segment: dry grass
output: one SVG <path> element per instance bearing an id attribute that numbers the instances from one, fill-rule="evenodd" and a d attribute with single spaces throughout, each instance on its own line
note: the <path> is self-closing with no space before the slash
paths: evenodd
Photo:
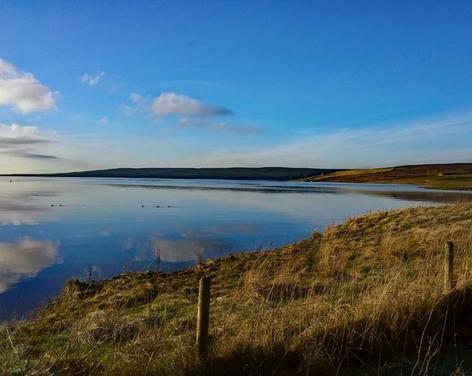
<path id="1" fill-rule="evenodd" d="M 443 164 L 403 166 L 382 168 L 346 170 L 335 172 L 329 174 L 310 177 L 301 179 L 307 181 L 327 181 L 340 182 L 363 183 L 386 183 L 409 184 L 420 185 L 430 188 L 451 190 L 472 190 L 472 163 L 459 163 L 455 164 Z"/>
<path id="2" fill-rule="evenodd" d="M 0 368 L 6 374 L 33 374 L 177 375 L 200 374 L 259 375 L 270 374 L 328 375 L 357 372 L 387 373 L 394 361 L 403 365 L 409 374 L 431 375 L 438 366 L 437 356 L 446 356 L 455 374 L 466 374 L 461 356 L 463 346 L 472 344 L 472 283 L 472 204 L 463 204 L 433 208 L 419 208 L 377 213 L 352 219 L 342 225 L 328 228 L 323 235 L 314 234 L 312 238 L 277 250 L 236 255 L 208 262 L 193 269 L 169 274 L 152 272 L 120 275 L 110 280 L 88 284 L 71 281 L 57 300 L 40 312 L 36 320 L 3 326 L 0 347 Z M 194 353 L 196 304 L 198 280 L 202 274 L 212 275 L 211 356 L 205 368 L 195 361 Z M 442 292 L 442 266 L 444 243 L 452 239 L 456 244 L 455 264 L 457 289 L 445 297 Z"/>

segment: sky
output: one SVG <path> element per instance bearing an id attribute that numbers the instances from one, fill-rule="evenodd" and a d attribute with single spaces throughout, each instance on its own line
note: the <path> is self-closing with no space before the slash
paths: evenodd
<path id="1" fill-rule="evenodd" d="M 278 166 L 334 168 L 373 167 L 425 163 L 472 162 L 472 2 L 468 1 L 268 1 L 50 1 L 0 0 L 0 173 L 34 173 L 124 167 L 177 167 Z"/>

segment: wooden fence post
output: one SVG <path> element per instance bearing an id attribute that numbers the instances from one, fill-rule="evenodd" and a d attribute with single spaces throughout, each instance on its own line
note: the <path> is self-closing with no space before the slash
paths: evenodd
<path id="1" fill-rule="evenodd" d="M 197 321 L 197 334 L 196 338 L 197 352 L 197 356 L 200 361 L 205 361 L 207 356 L 209 333 L 208 335 L 209 323 L 210 301 L 210 289 L 211 279 L 205 276 L 200 279 L 199 284 L 198 308 Z"/>
<path id="2" fill-rule="evenodd" d="M 444 285 L 443 289 L 445 294 L 449 293 L 454 287 L 453 274 L 454 251 L 454 245 L 452 241 L 448 241 L 445 247 L 444 270 Z"/>

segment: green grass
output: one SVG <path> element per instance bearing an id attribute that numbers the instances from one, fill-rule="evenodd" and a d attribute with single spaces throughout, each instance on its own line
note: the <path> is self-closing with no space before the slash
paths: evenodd
<path id="1" fill-rule="evenodd" d="M 0 369 L 5 374 L 30 374 L 181 375 L 196 374 L 261 375 L 316 374 L 323 375 L 361 373 L 381 374 L 400 367 L 415 368 L 416 374 L 428 374 L 434 367 L 436 358 L 458 353 L 448 370 L 460 372 L 460 349 L 472 345 L 472 269 L 472 204 L 462 204 L 432 208 L 418 208 L 376 213 L 352 219 L 341 225 L 328 228 L 324 233 L 280 249 L 227 256 L 222 259 L 208 261 L 192 269 L 167 274 L 155 272 L 123 274 L 112 279 L 88 284 L 76 281 L 69 282 L 61 296 L 41 311 L 35 319 L 0 327 Z M 198 279 L 203 275 L 212 275 L 211 348 L 209 361 L 204 367 L 195 360 L 195 330 Z M 452 238 L 456 246 L 455 264 L 457 289 L 447 296 L 442 294 L 442 267 L 444 243 Z"/>

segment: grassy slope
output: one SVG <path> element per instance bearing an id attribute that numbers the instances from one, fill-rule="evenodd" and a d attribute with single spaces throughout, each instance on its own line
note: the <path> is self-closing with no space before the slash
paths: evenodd
<path id="1" fill-rule="evenodd" d="M 307 181 L 328 181 L 339 182 L 362 183 L 389 183 L 412 184 L 424 186 L 429 188 L 444 189 L 449 189 L 472 190 L 472 163 L 465 163 L 461 164 L 451 164 L 421 165 L 390 167 L 386 168 L 348 170 L 336 172 L 327 175 L 310 177 L 303 180 Z"/>
<path id="2" fill-rule="evenodd" d="M 70 282 L 60 297 L 39 313 L 36 320 L 0 328 L 0 369 L 7 373 L 13 369 L 20 373 L 39 374 L 200 374 L 204 372 L 193 357 L 198 278 L 204 274 L 213 276 L 211 321 L 212 355 L 205 373 L 247 374 L 320 374 L 350 373 L 354 370 L 384 369 L 393 362 L 404 364 L 409 360 L 417 373 L 432 371 L 435 353 L 448 351 L 453 341 L 460 350 L 472 343 L 472 269 L 472 204 L 431 208 L 418 208 L 377 213 L 355 218 L 304 241 L 277 250 L 235 255 L 207 262 L 192 269 L 168 274 L 155 272 L 124 274 L 109 280 L 90 284 Z M 444 298 L 442 291 L 442 257 L 445 241 L 455 240 L 457 290 Z M 461 359 L 460 355 L 453 363 L 454 369 Z"/>

